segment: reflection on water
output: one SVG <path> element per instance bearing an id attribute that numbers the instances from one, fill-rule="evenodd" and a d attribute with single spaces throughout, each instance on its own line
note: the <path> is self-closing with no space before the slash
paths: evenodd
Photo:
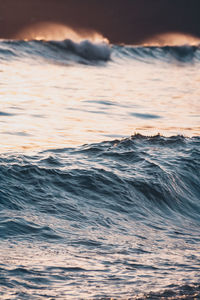
<path id="1" fill-rule="evenodd" d="M 200 79 L 198 69 L 198 64 L 185 64 L 157 62 L 145 63 L 129 59 L 116 62 L 114 56 L 112 61 L 102 66 L 68 65 L 55 64 L 40 59 L 36 61 L 25 59 L 21 61 L 4 62 L 1 66 L 1 79 L 0 94 L 1 104 L 0 115 L 1 137 L 1 151 L 20 149 L 33 149 L 58 148 L 72 145 L 76 145 L 129 136 L 136 132 L 148 135 L 153 135 L 159 133 L 167 136 L 179 134 L 189 136 L 199 135 L 200 130 L 199 117 L 199 111 Z"/>
<path id="2" fill-rule="evenodd" d="M 162 299 L 194 299 L 200 297 L 199 279 L 200 243 L 199 235 L 200 213 L 199 195 L 200 191 L 200 136 L 199 110 L 200 80 L 199 72 L 200 52 L 199 47 L 136 47 L 93 44 L 87 41 L 78 44 L 68 40 L 60 42 L 25 41 L 0 41 L 0 101 L 0 136 L 1 140 L 0 163 L 0 299 L 98 299 L 121 298 Z M 180 135 L 197 136 L 192 138 L 186 138 Z"/>
<path id="3" fill-rule="evenodd" d="M 167 226 L 158 232 L 159 227 L 155 228 L 141 227 L 139 223 L 135 222 L 134 227 L 132 221 L 128 229 L 127 235 L 112 227 L 92 229 L 93 230 L 81 229 L 72 230 L 66 221 L 48 217 L 50 226 L 64 228 L 68 234 L 59 244 L 59 240 L 52 241 L 51 245 L 34 241 L 34 243 L 23 242 L 13 243 L 1 242 L 2 246 L 0 252 L 4 264 L 2 270 L 5 280 L 1 290 L 9 299 L 16 299 L 15 296 L 30 297 L 56 297 L 60 299 L 79 299 L 81 294 L 81 299 L 104 299 L 102 295 L 112 297 L 131 297 L 152 289 L 157 293 L 164 287 L 174 287 L 180 285 L 195 278 L 198 280 L 197 272 L 198 268 L 199 250 L 198 242 L 193 245 L 190 240 L 198 239 L 198 233 L 194 230 L 193 234 L 178 232 L 174 229 L 170 234 Z M 42 225 L 41 221 L 36 216 L 34 221 Z"/>

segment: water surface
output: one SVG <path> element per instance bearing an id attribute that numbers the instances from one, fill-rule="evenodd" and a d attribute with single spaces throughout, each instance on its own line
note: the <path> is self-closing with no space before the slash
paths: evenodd
<path id="1" fill-rule="evenodd" d="M 96 44 L 86 41 L 79 44 L 68 40 L 60 42 L 30 41 L 0 41 L 0 95 L 1 99 L 0 120 L 1 136 L 0 173 L 0 295 L 4 299 L 132 299 L 194 299 L 200 297 L 199 279 L 200 269 L 200 181 L 200 130 L 199 81 L 200 49 L 193 46 L 169 47 L 138 47 Z"/>

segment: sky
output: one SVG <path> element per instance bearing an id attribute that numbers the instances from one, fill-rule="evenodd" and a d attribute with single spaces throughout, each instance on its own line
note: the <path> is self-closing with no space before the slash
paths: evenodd
<path id="1" fill-rule="evenodd" d="M 200 23 L 199 18 L 200 4 L 200 0 L 41 0 L 0 0 L 0 38 L 14 38 L 18 37 L 19 32 L 24 32 L 22 38 L 28 38 L 25 33 L 25 29 L 38 23 L 45 22 L 50 22 L 67 26 L 77 31 L 96 31 L 100 33 L 112 43 L 141 44 L 148 40 L 154 39 L 159 35 L 175 32 L 200 37 Z"/>

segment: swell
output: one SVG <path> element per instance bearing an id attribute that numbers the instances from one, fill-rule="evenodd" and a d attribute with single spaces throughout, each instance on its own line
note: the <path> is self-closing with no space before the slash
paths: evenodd
<path id="1" fill-rule="evenodd" d="M 41 152 L 34 156 L 16 155 L 1 155 L 0 162 L 0 207 L 1 211 L 18 211 L 18 215 L 26 210 L 34 211 L 36 215 L 42 214 L 66 220 L 80 227 L 84 226 L 109 227 L 117 222 L 119 215 L 122 220 L 131 219 L 137 222 L 141 221 L 149 226 L 162 221 L 162 227 L 167 222 L 184 225 L 188 222 L 199 223 L 200 211 L 200 205 L 199 201 L 200 187 L 199 181 L 200 175 L 200 137 L 188 138 L 177 136 L 167 138 L 160 136 L 148 137 L 136 135 L 128 139 L 118 140 L 83 146 L 78 148 L 61 149 Z M 29 220 L 15 219 L 15 225 L 7 213 L 1 220 L 1 238 L 10 236 L 32 234 L 36 236 L 48 236 L 52 238 L 59 238 L 53 230 L 42 225 L 39 226 Z"/>
<path id="2" fill-rule="evenodd" d="M 15 41 L 9 40 L 0 42 L 0 60 L 8 60 L 24 58 L 35 59 L 36 56 L 56 63 L 58 62 L 65 63 L 79 63 L 91 65 L 94 65 L 107 62 L 111 60 L 117 63 L 119 59 L 125 60 L 130 59 L 137 60 L 150 63 L 149 62 L 157 60 L 171 63 L 175 62 L 186 63 L 195 63 L 200 61 L 200 50 L 199 46 L 186 45 L 180 46 L 165 46 L 161 47 L 153 46 L 142 46 L 110 45 L 104 42 L 98 43 L 94 43 L 88 40 L 85 40 L 78 43 L 68 39 L 69 40 L 57 41 L 39 41 L 35 40 L 31 41 Z"/>

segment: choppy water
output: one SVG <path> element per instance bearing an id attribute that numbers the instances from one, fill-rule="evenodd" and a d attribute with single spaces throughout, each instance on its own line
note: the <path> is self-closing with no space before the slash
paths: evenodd
<path id="1" fill-rule="evenodd" d="M 68 40 L 62 42 L 26 41 L 0 41 L 0 95 L 1 99 L 0 120 L 1 136 L 0 174 L 0 299 L 162 299 L 200 299 L 200 291 L 200 113 L 199 97 L 200 93 L 200 48 L 192 46 L 172 47 L 137 47 L 96 44 L 86 41 L 78 44 Z"/>

